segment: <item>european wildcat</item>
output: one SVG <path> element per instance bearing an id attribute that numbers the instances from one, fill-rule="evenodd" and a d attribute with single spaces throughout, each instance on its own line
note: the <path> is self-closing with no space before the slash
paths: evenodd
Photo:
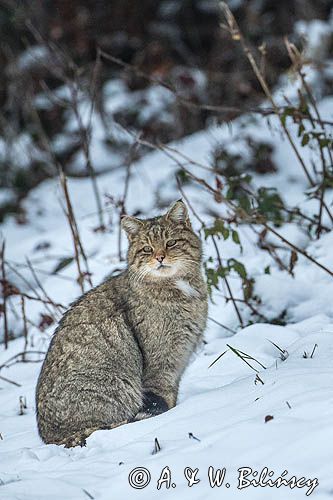
<path id="1" fill-rule="evenodd" d="M 207 289 L 201 273 L 201 242 L 192 229 L 185 204 L 180 200 L 173 204 L 165 215 L 146 220 L 124 216 L 121 223 L 129 238 L 128 265 L 126 272 L 107 280 L 81 297 L 64 315 L 53 337 L 38 380 L 36 395 L 37 418 L 40 435 L 46 443 L 64 444 L 68 446 L 83 445 L 87 437 L 95 430 L 111 428 L 123 423 L 159 414 L 171 408 L 176 404 L 179 381 L 191 354 L 201 340 L 207 317 Z"/>

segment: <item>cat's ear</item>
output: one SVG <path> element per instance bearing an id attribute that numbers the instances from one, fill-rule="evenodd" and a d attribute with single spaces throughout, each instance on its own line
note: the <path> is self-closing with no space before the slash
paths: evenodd
<path id="1" fill-rule="evenodd" d="M 191 227 L 191 225 L 189 217 L 187 208 L 184 202 L 180 199 L 171 205 L 167 212 L 165 216 L 166 219 L 171 220 L 177 223 L 182 223 L 188 226 L 189 227 Z"/>
<path id="2" fill-rule="evenodd" d="M 143 222 L 135 217 L 125 215 L 121 217 L 121 225 L 122 227 L 126 232 L 129 238 L 133 237 L 134 235 L 138 233 L 143 224 Z"/>

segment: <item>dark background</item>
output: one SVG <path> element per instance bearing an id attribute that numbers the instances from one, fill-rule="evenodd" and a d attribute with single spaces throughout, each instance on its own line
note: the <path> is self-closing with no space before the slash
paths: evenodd
<path id="1" fill-rule="evenodd" d="M 0 217 L 13 212 L 23 219 L 20 203 L 30 189 L 46 178 L 57 174 L 57 169 L 50 163 L 50 151 L 58 164 L 68 173 L 75 175 L 88 175 L 86 168 L 79 171 L 70 170 L 73 156 L 83 147 L 84 131 L 78 134 L 60 152 L 53 147 L 53 139 L 64 131 L 66 120 L 66 107 L 55 98 L 47 110 L 34 106 L 34 97 L 43 93 L 52 93 L 71 80 L 95 101 L 95 109 L 102 117 L 106 114 L 103 88 L 107 82 L 120 79 L 124 84 L 129 97 L 128 103 L 114 113 L 112 119 L 126 128 L 140 132 L 143 138 L 153 142 L 177 139 L 205 127 L 213 117 L 209 110 L 200 108 L 202 104 L 226 106 L 225 110 L 213 118 L 222 121 L 230 120 L 246 109 L 257 105 L 262 99 L 262 91 L 241 49 L 220 26 L 219 4 L 214 0 L 99 0 L 91 1 L 45 0 L 23 1 L 1 0 L 0 5 L 1 72 L 0 87 L 0 138 L 2 142 L 0 150 L 0 187 L 6 194 L 0 205 Z M 296 36 L 295 24 L 298 20 L 327 19 L 333 4 L 331 0 L 233 0 L 228 3 L 250 45 L 262 59 L 265 75 L 270 85 L 274 87 L 280 75 L 290 64 L 283 40 L 285 34 L 301 48 L 303 41 Z M 150 114 L 146 121 L 139 112 L 150 106 L 152 79 L 162 80 L 181 96 L 199 107 L 186 107 L 175 99 L 162 105 L 164 113 Z M 10 152 L 13 144 L 23 135 L 34 151 L 23 167 Z M 128 153 L 128 143 L 109 138 L 106 130 L 105 141 L 112 153 L 118 153 L 119 163 Z M 136 67 L 136 71 L 131 71 L 102 55 L 96 64 L 98 49 Z M 43 57 L 31 56 L 27 63 L 26 56 L 35 47 L 45 52 Z M 136 95 L 135 106 L 131 100 L 130 95 Z M 110 169 L 118 166 L 110 161 Z M 135 153 L 141 155 L 143 147 Z"/>

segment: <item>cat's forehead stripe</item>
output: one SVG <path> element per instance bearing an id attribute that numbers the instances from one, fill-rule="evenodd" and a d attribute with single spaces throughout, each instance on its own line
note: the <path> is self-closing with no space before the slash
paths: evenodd
<path id="1" fill-rule="evenodd" d="M 159 224 L 153 224 L 150 228 L 148 233 L 149 237 L 153 240 L 162 238 L 163 234 L 163 229 L 161 225 Z"/>

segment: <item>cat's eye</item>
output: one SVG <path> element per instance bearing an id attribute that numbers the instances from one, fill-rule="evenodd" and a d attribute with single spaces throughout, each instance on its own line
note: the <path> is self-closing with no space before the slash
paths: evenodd
<path id="1" fill-rule="evenodd" d="M 176 240 L 172 239 L 172 240 L 167 241 L 166 246 L 168 247 L 172 247 L 176 244 Z"/>
<path id="2" fill-rule="evenodd" d="M 143 246 L 143 251 L 146 253 L 152 253 L 152 247 L 150 246 L 145 246 L 144 248 Z"/>

